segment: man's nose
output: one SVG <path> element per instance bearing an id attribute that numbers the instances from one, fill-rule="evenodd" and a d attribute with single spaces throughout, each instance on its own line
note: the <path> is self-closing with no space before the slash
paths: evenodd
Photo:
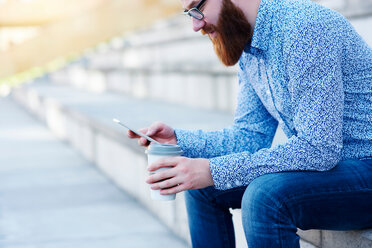
<path id="1" fill-rule="evenodd" d="M 192 18 L 193 22 L 192 25 L 193 23 L 193 30 L 196 32 L 200 31 L 205 25 L 205 21 L 203 20 L 199 20 L 195 18 Z"/>

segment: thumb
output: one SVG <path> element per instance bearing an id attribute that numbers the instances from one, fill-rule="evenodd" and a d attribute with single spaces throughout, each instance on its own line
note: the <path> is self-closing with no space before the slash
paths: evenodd
<path id="1" fill-rule="evenodd" d="M 161 131 L 161 125 L 160 127 L 159 123 L 155 123 L 149 127 L 146 133 L 146 135 L 150 136 L 154 135 L 160 131 Z"/>
<path id="2" fill-rule="evenodd" d="M 156 129 L 155 131 L 154 129 L 150 127 L 147 131 L 146 134 L 147 136 L 151 136 L 155 134 L 156 132 L 155 133 Z"/>

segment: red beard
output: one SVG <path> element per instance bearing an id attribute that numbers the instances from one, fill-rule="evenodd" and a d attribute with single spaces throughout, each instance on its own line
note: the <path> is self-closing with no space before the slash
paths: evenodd
<path id="1" fill-rule="evenodd" d="M 229 0 L 223 0 L 221 11 L 220 15 L 218 19 L 217 26 L 211 24 L 204 27 L 201 31 L 203 35 L 214 31 L 218 35 L 214 38 L 210 38 L 214 46 L 214 50 L 222 63 L 227 66 L 231 66 L 236 64 L 239 60 L 244 49 L 247 44 L 251 42 L 253 32 L 252 28 L 246 19 L 244 14 L 241 9 L 237 7 Z"/>

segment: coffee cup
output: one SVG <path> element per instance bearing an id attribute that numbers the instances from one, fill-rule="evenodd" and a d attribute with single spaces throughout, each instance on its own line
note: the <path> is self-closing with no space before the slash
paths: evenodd
<path id="1" fill-rule="evenodd" d="M 158 145 L 160 144 L 151 144 L 146 151 L 146 152 L 148 156 L 148 166 L 149 166 L 154 162 L 160 159 L 171 157 L 181 156 L 183 153 L 181 149 L 178 145 L 164 144 Z M 151 197 L 153 200 L 157 200 L 166 201 L 173 200 L 176 198 L 176 194 L 165 195 L 161 195 L 159 190 L 152 190 L 150 187 L 150 193 Z M 173 167 L 164 167 L 152 172 L 150 172 L 150 175 L 172 168 Z"/>

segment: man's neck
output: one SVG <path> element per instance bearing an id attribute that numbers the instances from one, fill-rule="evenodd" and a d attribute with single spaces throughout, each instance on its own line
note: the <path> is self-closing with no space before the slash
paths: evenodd
<path id="1" fill-rule="evenodd" d="M 248 21 L 252 28 L 254 28 L 256 20 L 259 7 L 261 0 L 231 0 L 232 2 L 242 10 L 246 17 Z"/>

